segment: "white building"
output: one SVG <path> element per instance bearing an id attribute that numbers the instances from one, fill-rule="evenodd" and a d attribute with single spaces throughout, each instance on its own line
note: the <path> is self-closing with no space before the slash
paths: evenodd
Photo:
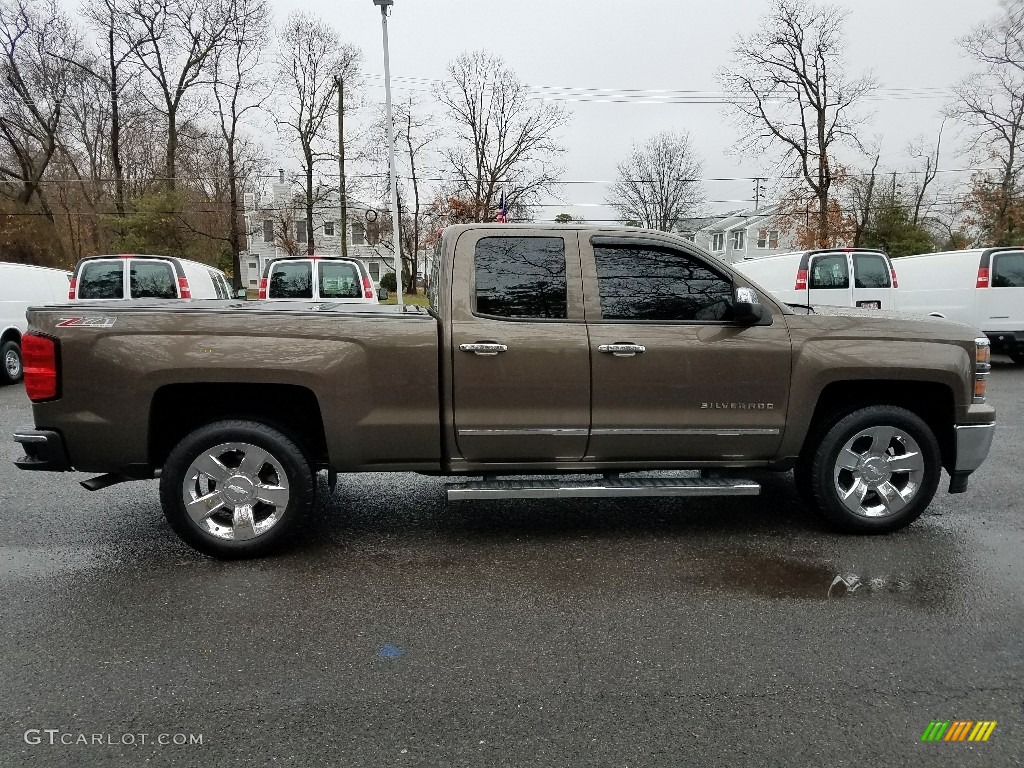
<path id="1" fill-rule="evenodd" d="M 793 251 L 797 249 L 792 234 L 783 231 L 778 224 L 779 205 L 772 205 L 753 210 L 742 210 L 720 216 L 689 220 L 680 227 L 680 231 L 685 237 L 728 263 Z"/>
<path id="2" fill-rule="evenodd" d="M 244 213 L 249 248 L 240 258 L 243 285 L 252 290 L 258 289 L 260 279 L 268 260 L 289 255 L 289 246 L 305 255 L 308 242 L 303 195 L 298 186 L 286 180 L 284 170 L 279 170 L 269 198 L 247 193 L 244 200 Z M 380 276 L 394 270 L 394 253 L 390 243 L 390 224 L 386 222 L 382 211 L 349 197 L 347 201 L 347 256 L 364 262 L 375 284 L 379 286 Z M 316 255 L 342 255 L 339 198 L 337 191 L 321 189 L 313 214 L 313 238 Z M 380 232 L 381 225 L 388 228 L 384 235 L 388 243 L 381 243 Z"/>

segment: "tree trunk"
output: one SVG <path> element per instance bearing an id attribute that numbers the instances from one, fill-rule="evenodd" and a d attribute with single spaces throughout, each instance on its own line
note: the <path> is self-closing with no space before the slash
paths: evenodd
<path id="1" fill-rule="evenodd" d="M 166 149 L 166 157 L 165 172 L 166 188 L 168 192 L 174 192 L 176 187 L 175 164 L 176 152 L 179 144 L 178 133 L 176 123 L 176 110 L 169 107 L 168 114 L 168 133 Z"/>
<path id="2" fill-rule="evenodd" d="M 230 208 L 229 233 L 228 238 L 232 256 L 232 286 L 236 295 L 242 286 L 240 262 L 241 236 L 238 217 L 239 217 L 238 194 L 236 175 L 235 148 L 234 136 L 227 143 Z"/>
<path id="3" fill-rule="evenodd" d="M 313 209 L 314 205 L 313 196 L 313 159 L 311 147 L 307 142 L 303 148 L 306 168 L 305 169 L 306 180 L 305 209 L 307 247 L 306 251 L 309 256 L 315 254 L 315 246 L 313 232 Z"/>
<path id="4" fill-rule="evenodd" d="M 123 170 L 121 162 L 120 147 L 121 131 L 119 107 L 118 72 L 115 55 L 115 40 L 113 28 L 108 32 L 108 50 L 110 70 L 110 79 L 111 127 L 110 131 L 111 151 L 111 161 L 114 178 L 114 200 L 116 213 L 120 218 L 125 215 L 124 187 Z"/>

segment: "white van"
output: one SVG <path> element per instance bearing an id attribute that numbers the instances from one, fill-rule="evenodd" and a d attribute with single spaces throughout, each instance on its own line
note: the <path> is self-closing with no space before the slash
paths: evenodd
<path id="1" fill-rule="evenodd" d="M 21 338 L 26 329 L 26 310 L 31 306 L 59 303 L 67 303 L 67 295 L 71 273 L 67 271 L 23 264 L 0 263 L 0 383 L 15 383 L 21 380 L 23 373 L 23 366 L 21 350 Z"/>
<path id="2" fill-rule="evenodd" d="M 336 303 L 377 303 L 378 299 L 367 268 L 361 261 L 338 257 L 313 255 L 301 257 L 283 257 L 267 262 L 260 284 L 259 299 L 266 300 L 330 301 Z"/>
<path id="3" fill-rule="evenodd" d="M 850 248 L 833 248 L 780 254 L 740 261 L 730 265 L 783 302 L 810 305 L 829 305 L 891 310 L 895 308 L 895 290 L 898 285 L 895 272 L 887 255 L 881 250 Z"/>
<path id="4" fill-rule="evenodd" d="M 1008 354 L 1017 364 L 1024 364 L 1024 247 L 1002 247 L 942 252 L 900 257 L 896 262 L 901 283 L 898 293 L 898 309 L 905 312 L 925 314 L 966 324 L 978 328 L 990 339 L 993 352 Z"/>
<path id="5" fill-rule="evenodd" d="M 123 254 L 115 256 L 107 255 L 84 258 L 77 264 L 67 297 L 72 300 L 113 300 L 137 298 L 181 299 L 226 299 L 232 296 L 230 285 L 225 274 L 220 270 L 201 263 L 175 257 L 156 255 Z"/>

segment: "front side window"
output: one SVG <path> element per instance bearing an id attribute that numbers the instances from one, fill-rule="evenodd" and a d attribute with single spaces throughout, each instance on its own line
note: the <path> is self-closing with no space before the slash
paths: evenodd
<path id="1" fill-rule="evenodd" d="M 319 279 L 320 299 L 339 299 L 362 298 L 360 274 L 354 264 L 347 263 L 320 262 Z"/>
<path id="2" fill-rule="evenodd" d="M 712 251 L 719 252 L 724 250 L 724 233 L 714 233 L 712 240 Z"/>
<path id="3" fill-rule="evenodd" d="M 312 299 L 312 263 L 307 261 L 299 262 L 286 262 L 273 265 L 271 269 L 268 291 L 268 298 Z"/>
<path id="4" fill-rule="evenodd" d="M 151 262 L 132 260 L 130 264 L 130 289 L 132 298 L 151 298 L 172 299 L 178 296 L 175 276 L 172 266 L 165 262 Z"/>
<path id="5" fill-rule="evenodd" d="M 745 243 L 745 232 L 742 230 L 738 230 L 730 233 L 730 245 L 733 250 L 743 250 Z"/>
<path id="6" fill-rule="evenodd" d="M 87 263 L 83 266 L 78 280 L 77 297 L 81 299 L 124 299 L 123 265 L 121 261 L 101 261 Z"/>
<path id="7" fill-rule="evenodd" d="M 855 288 L 887 288 L 891 285 L 888 265 L 883 257 L 872 255 L 854 255 L 854 266 Z"/>
<path id="8" fill-rule="evenodd" d="M 808 286 L 813 289 L 842 289 L 849 288 L 849 279 L 847 258 L 845 254 L 817 257 L 812 263 L 811 274 Z"/>
<path id="9" fill-rule="evenodd" d="M 597 270 L 602 318 L 606 320 L 685 321 L 720 321 L 728 319 L 732 298 L 732 283 L 687 254 L 672 249 L 651 246 L 615 245 L 607 246 L 595 245 L 594 251 Z"/>
<path id="10" fill-rule="evenodd" d="M 486 237 L 477 242 L 475 250 L 475 311 L 481 314 L 510 318 L 563 319 L 567 317 L 567 290 L 564 242 L 562 238 L 542 237 Z"/>
<path id="11" fill-rule="evenodd" d="M 1019 288 L 1024 287 L 1024 252 L 996 254 L 994 258 L 993 273 L 991 284 L 993 288 L 1006 287 L 1014 287 Z"/>
<path id="12" fill-rule="evenodd" d="M 225 282 L 220 275 L 212 270 L 207 271 L 214 286 L 216 297 L 219 299 L 225 299 L 229 297 L 228 291 Z"/>

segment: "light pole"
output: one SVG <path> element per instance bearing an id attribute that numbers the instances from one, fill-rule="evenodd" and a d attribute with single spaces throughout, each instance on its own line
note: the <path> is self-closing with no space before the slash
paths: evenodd
<path id="1" fill-rule="evenodd" d="M 389 145 L 391 206 L 393 226 L 393 238 L 395 254 L 396 292 L 397 305 L 402 308 L 403 302 L 402 267 L 396 167 L 394 130 L 392 110 L 388 33 L 387 19 L 388 13 L 388 8 L 394 4 L 394 0 L 373 0 L 374 4 L 380 7 L 382 19 L 384 71 L 385 75 L 386 109 L 387 136 Z"/>

